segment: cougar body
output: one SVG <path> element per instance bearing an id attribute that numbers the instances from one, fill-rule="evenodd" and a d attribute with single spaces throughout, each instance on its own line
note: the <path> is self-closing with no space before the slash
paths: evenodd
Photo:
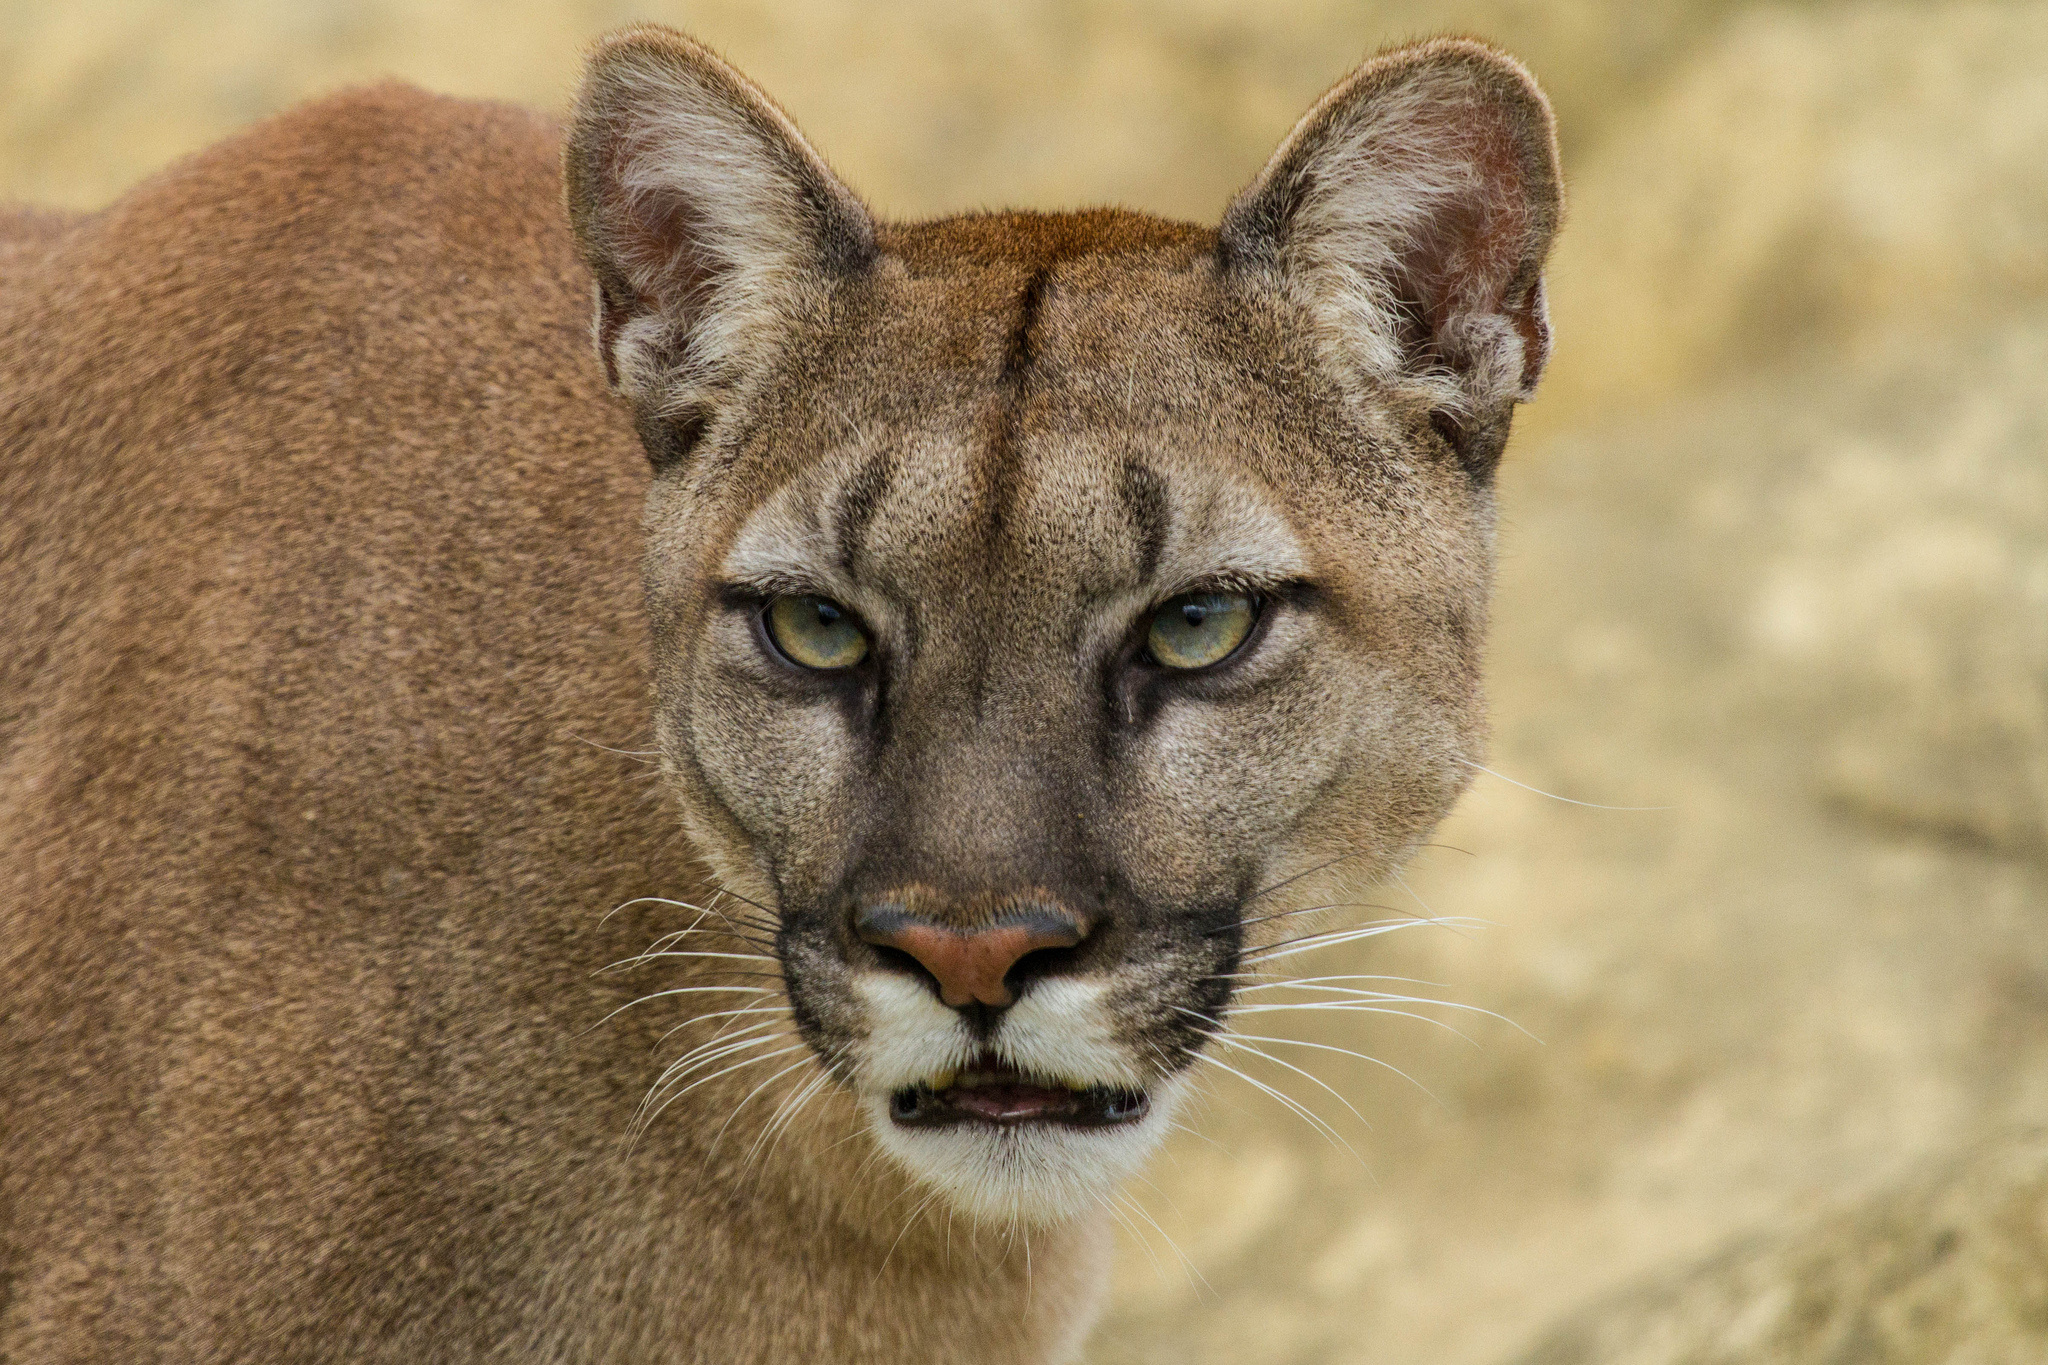
<path id="1" fill-rule="evenodd" d="M 174 167 L 95 215 L 14 214 L 0 232 L 0 1132 L 0 1360 L 1059 1361 L 1079 1349 L 1105 1275 L 1104 1203 L 1154 1143 L 1246 972 L 1330 863 L 1356 882 L 1393 869 L 1455 798 L 1477 753 L 1493 460 L 1547 350 L 1539 277 L 1558 201 L 1548 115 L 1525 72 L 1475 43 L 1435 43 L 1378 58 L 1315 109 L 1216 229 L 1109 211 L 883 224 L 866 211 L 764 96 L 679 34 L 645 28 L 600 46 L 566 139 L 556 124 L 517 110 L 382 87 L 311 104 Z M 1254 622 L 1226 657 L 1182 669 L 1145 632 L 1229 609 Z M 819 670 L 777 634 L 788 600 L 859 636 L 856 663 Z"/>

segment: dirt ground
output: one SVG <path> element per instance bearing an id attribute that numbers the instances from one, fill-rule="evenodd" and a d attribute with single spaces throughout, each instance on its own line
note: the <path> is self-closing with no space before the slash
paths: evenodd
<path id="1" fill-rule="evenodd" d="M 1370 1122 L 1297 1073 L 1247 1064 L 1333 1125 L 1348 1151 L 1249 1087 L 1223 1077 L 1135 1197 L 1111 1312 L 1090 1350 L 1096 1365 L 1756 1361 L 2014 1362 L 2048 1360 L 2048 1202 L 2048 477 L 2048 4 L 1351 3 L 1230 0 L 840 0 L 616 6 L 590 1 L 0 3 L 0 197 L 90 206 L 172 157 L 309 93 L 381 75 L 559 108 L 587 37 L 640 14 L 690 27 L 760 78 L 884 212 L 1109 201 L 1209 218 L 1326 82 L 1383 41 L 1444 28 L 1488 34 L 1530 60 L 1563 119 L 1572 208 L 1552 278 L 1559 356 L 1509 455 L 1492 675 L 1498 772 L 1570 803 L 1485 775 L 1387 904 L 1486 923 L 1394 935 L 1330 954 L 1325 970 L 1418 977 L 1421 993 L 1505 1015 L 1428 1010 L 1464 1037 L 1400 1016 L 1313 1016 L 1259 1030 Z M 1380 1066 L 1300 1043 L 1364 1050 Z"/>

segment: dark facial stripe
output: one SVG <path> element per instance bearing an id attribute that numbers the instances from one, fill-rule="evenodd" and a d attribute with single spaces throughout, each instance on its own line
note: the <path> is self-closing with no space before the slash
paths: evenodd
<path id="1" fill-rule="evenodd" d="M 1159 475 L 1147 467 L 1134 461 L 1125 461 L 1119 481 L 1119 494 L 1135 537 L 1138 553 L 1138 579 L 1141 584 L 1150 582 L 1155 574 L 1165 546 L 1170 516 L 1165 484 Z"/>
<path id="2" fill-rule="evenodd" d="M 992 551 L 999 541 L 1008 522 L 1016 483 L 1011 467 L 1016 428 L 1022 404 L 1022 392 L 1037 356 L 1036 331 L 1045 297 L 1050 287 L 1051 266 L 1036 269 L 1021 290 L 1015 310 L 1015 319 L 998 378 L 998 404 L 990 446 L 989 544 Z"/>
<path id="3" fill-rule="evenodd" d="M 842 494 L 837 534 L 840 565 L 849 577 L 859 577 L 857 563 L 864 553 L 866 536 L 875 517 L 886 498 L 897 469 L 894 452 L 882 451 L 872 456 L 849 482 Z"/>
<path id="4" fill-rule="evenodd" d="M 1006 352 L 1000 377 L 1003 385 L 1013 391 L 1023 383 L 1026 374 L 1036 357 L 1035 333 L 1045 295 L 1049 287 L 1051 271 L 1049 267 L 1039 269 L 1032 274 L 1022 291 L 1017 310 L 1017 320 Z"/>

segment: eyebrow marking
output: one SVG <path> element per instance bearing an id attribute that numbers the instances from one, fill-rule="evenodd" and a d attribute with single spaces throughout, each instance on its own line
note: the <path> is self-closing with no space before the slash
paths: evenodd
<path id="1" fill-rule="evenodd" d="M 847 483 L 841 493 L 837 532 L 840 567 L 850 577 L 857 577 L 857 562 L 865 552 L 868 532 L 895 479 L 898 466 L 894 452 L 883 450 L 870 457 Z"/>
<path id="2" fill-rule="evenodd" d="M 1154 580 L 1165 548 L 1170 524 L 1170 511 L 1164 479 L 1154 470 L 1134 460 L 1125 460 L 1120 471 L 1118 493 L 1137 540 L 1139 584 Z"/>

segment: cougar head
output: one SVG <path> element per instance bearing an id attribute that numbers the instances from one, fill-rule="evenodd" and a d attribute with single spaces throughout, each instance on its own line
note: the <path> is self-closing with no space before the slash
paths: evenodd
<path id="1" fill-rule="evenodd" d="M 1478 671 L 1491 565 L 1492 477 L 1515 402 L 1531 393 L 1549 348 L 1540 271 L 1560 213 L 1556 150 L 1546 102 L 1519 64 L 1473 41 L 1439 40 L 1388 52 L 1364 64 L 1312 108 L 1213 230 L 1120 211 L 990 214 L 894 225 L 872 215 L 766 96 L 685 36 L 640 27 L 595 51 L 565 155 L 569 208 L 596 286 L 596 348 L 657 469 L 646 511 L 645 596 L 655 662 L 659 756 L 690 836 L 732 893 L 764 908 L 800 1035 L 830 1074 L 859 1097 L 881 1147 L 968 1212 L 994 1219 L 1056 1220 L 1100 1197 L 1154 1146 L 1251 956 L 1277 941 L 1275 888 L 1339 860 L 1355 880 L 1387 875 L 1463 789 L 1484 736 Z"/>

